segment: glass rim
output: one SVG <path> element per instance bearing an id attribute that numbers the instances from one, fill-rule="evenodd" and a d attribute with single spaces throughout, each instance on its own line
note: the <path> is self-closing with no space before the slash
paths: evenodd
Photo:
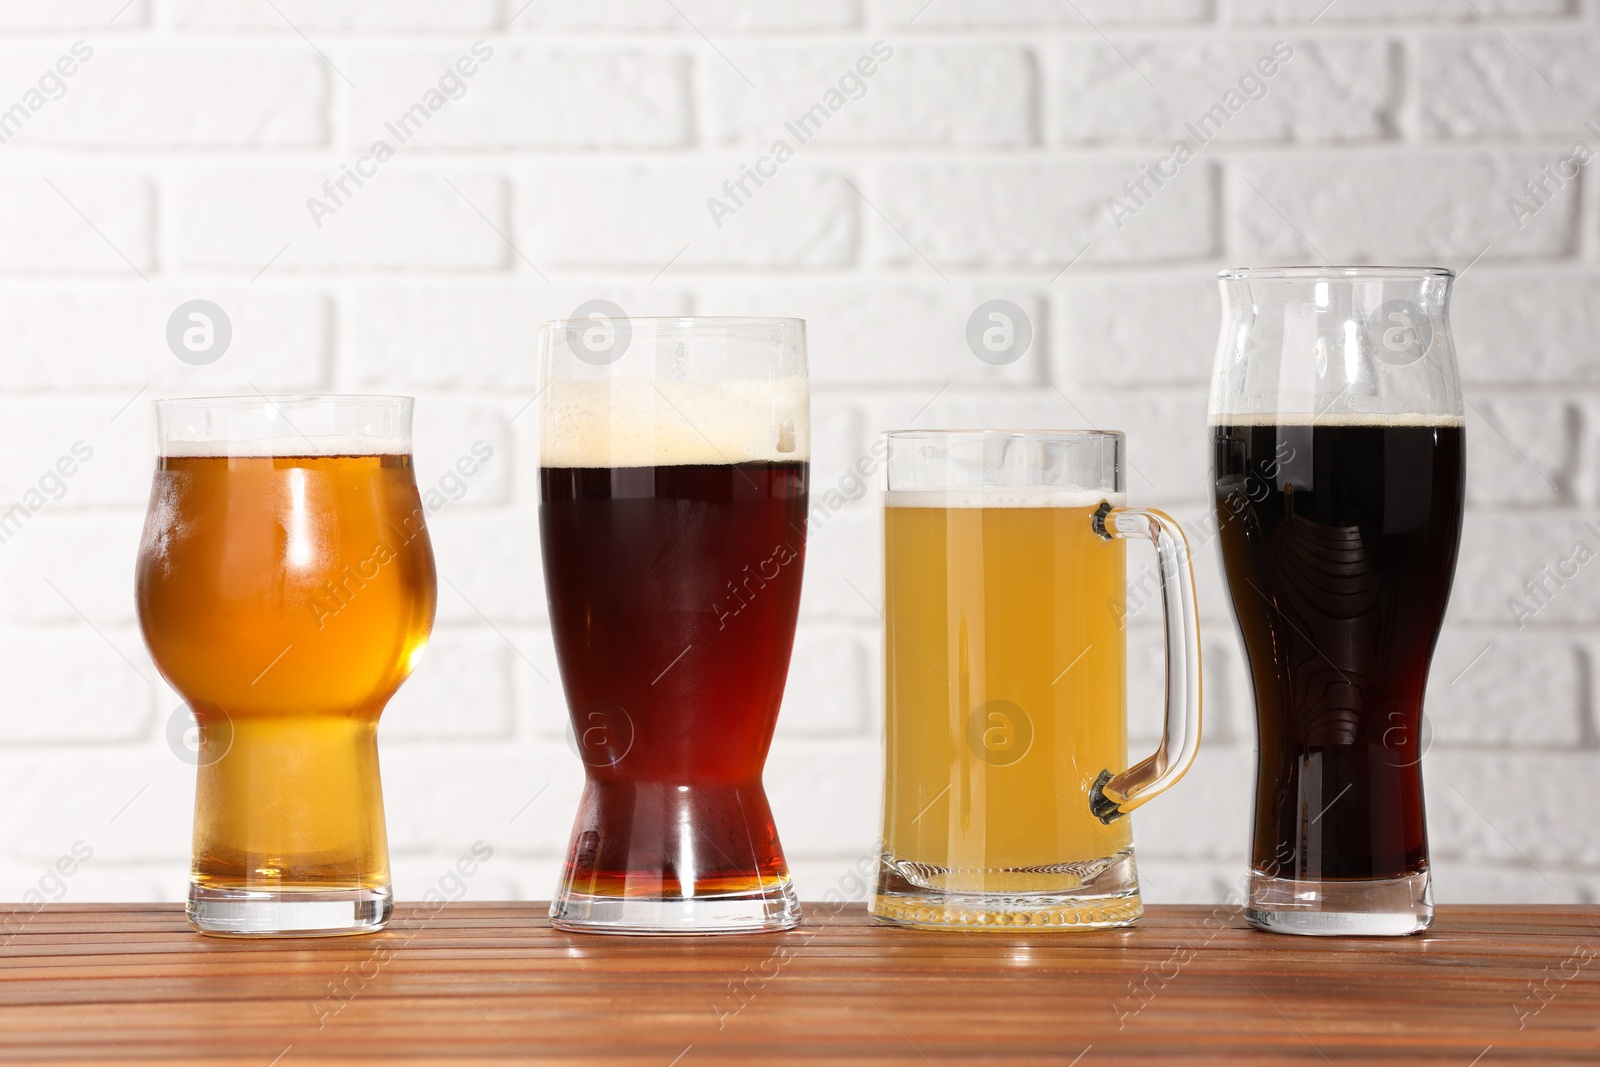
<path id="1" fill-rule="evenodd" d="M 780 326 L 804 328 L 806 319 L 799 317 L 726 316 L 625 316 L 623 320 L 635 328 L 642 325 L 648 328 L 690 330 L 701 328 L 735 328 L 747 326 Z M 593 326 L 594 320 L 589 318 L 577 319 L 545 319 L 541 324 L 542 330 L 559 330 Z"/>
<path id="2" fill-rule="evenodd" d="M 1453 278 L 1457 275 L 1452 269 L 1436 266 L 1373 265 L 1367 266 L 1313 265 L 1290 265 L 1286 266 L 1247 267 L 1228 268 L 1218 272 L 1218 280 L 1336 280 Z"/>
<path id="3" fill-rule="evenodd" d="M 909 429 L 884 431 L 883 436 L 895 440 L 912 440 L 937 438 L 974 440 L 993 439 L 1009 439 L 1043 441 L 1055 439 L 1062 440 L 1080 440 L 1096 438 L 1122 440 L 1126 438 L 1125 432 L 1114 430 L 1084 429 L 1045 429 L 967 428 L 963 429 Z"/>
<path id="4" fill-rule="evenodd" d="M 311 403 L 332 405 L 341 404 L 355 405 L 384 403 L 397 404 L 410 404 L 415 402 L 415 397 L 398 394 L 268 394 L 240 395 L 229 395 L 193 397 L 159 398 L 150 402 L 159 409 L 210 408 L 240 407 L 264 403 L 275 405 L 302 405 Z"/>

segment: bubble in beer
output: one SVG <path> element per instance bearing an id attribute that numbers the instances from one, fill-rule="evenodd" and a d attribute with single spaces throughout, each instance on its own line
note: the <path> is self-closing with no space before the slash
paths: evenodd
<path id="1" fill-rule="evenodd" d="M 220 359 L 230 347 L 232 336 L 231 322 L 225 310 L 210 300 L 196 299 L 181 303 L 170 315 L 166 325 L 166 337 L 169 348 L 179 359 L 192 365 L 208 365 Z"/>
<path id="2" fill-rule="evenodd" d="M 1033 339 L 1033 329 L 1029 315 L 1021 306 L 1009 300 L 993 299 L 978 305 L 969 318 L 966 328 L 967 346 L 979 360 L 994 366 L 1005 366 L 1017 362 L 1028 352 Z"/>
<path id="3" fill-rule="evenodd" d="M 632 719 L 626 710 L 619 705 L 607 702 L 597 702 L 588 706 L 569 719 L 566 737 L 568 746 L 586 765 L 594 767 L 615 767 L 627 756 L 633 745 L 635 733 Z"/>
<path id="4" fill-rule="evenodd" d="M 221 760 L 231 748 L 234 735 L 232 723 L 225 711 L 217 709 L 216 716 L 208 716 L 208 723 L 201 723 L 186 704 L 179 704 L 169 717 L 165 732 L 169 749 L 185 764 L 197 767 L 211 766 Z"/>
<path id="5" fill-rule="evenodd" d="M 632 339 L 632 323 L 623 309 L 615 303 L 604 299 L 594 299 L 579 305 L 571 314 L 566 332 L 566 342 L 569 349 L 578 359 L 595 366 L 607 366 L 620 360 L 628 350 Z"/>
<path id="6" fill-rule="evenodd" d="M 1031 719 L 1022 707 L 1008 699 L 994 699 L 979 705 L 969 716 L 967 726 L 967 741 L 973 753 L 987 765 L 1000 767 L 1013 765 L 1026 756 L 1033 742 L 1034 731 Z"/>

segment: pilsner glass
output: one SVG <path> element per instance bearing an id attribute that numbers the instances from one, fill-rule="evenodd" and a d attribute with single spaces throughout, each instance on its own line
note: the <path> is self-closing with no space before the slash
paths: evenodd
<path id="1" fill-rule="evenodd" d="M 798 905 L 761 781 L 781 701 L 798 611 L 806 532 L 809 432 L 804 323 L 800 320 L 705 318 L 597 320 L 546 323 L 542 335 L 540 518 L 543 560 L 557 660 L 586 780 L 561 883 L 550 911 L 553 926 L 595 932 L 644 934 L 752 932 L 790 928 L 799 921 Z"/>
<path id="2" fill-rule="evenodd" d="M 1225 572 L 1253 678 L 1259 740 L 1248 920 L 1262 929 L 1301 934 L 1401 935 L 1426 929 L 1433 917 L 1420 762 L 1423 700 L 1432 655 L 1447 604 L 1461 530 L 1464 493 L 1463 405 L 1447 318 L 1452 272 L 1436 268 L 1299 268 L 1228 270 L 1220 275 L 1224 309 L 1211 400 L 1216 511 Z"/>
<path id="3" fill-rule="evenodd" d="M 160 673 L 187 702 L 201 729 L 188 919 L 201 932 L 245 936 L 302 936 L 368 932 L 383 927 L 391 912 L 390 877 L 376 743 L 379 715 L 423 654 L 435 613 L 435 568 L 410 456 L 410 397 L 254 397 L 157 401 L 159 454 L 137 568 L 138 614 L 147 646 Z"/>
<path id="4" fill-rule="evenodd" d="M 1124 438 L 1119 432 L 981 431 L 900 431 L 889 434 L 885 507 L 886 766 L 880 870 L 869 911 L 881 920 L 915 926 L 1083 929 L 1132 925 L 1143 912 L 1127 813 L 1178 781 L 1198 748 L 1201 709 L 1198 622 L 1187 542 L 1176 522 L 1157 511 L 1124 507 Z M 1165 734 L 1156 754 L 1127 768 L 1125 537 L 1152 541 L 1158 555 L 1168 664 Z"/>

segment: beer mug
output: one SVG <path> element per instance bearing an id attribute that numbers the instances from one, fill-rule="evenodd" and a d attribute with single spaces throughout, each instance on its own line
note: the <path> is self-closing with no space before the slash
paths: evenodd
<path id="1" fill-rule="evenodd" d="M 880 864 L 870 910 L 879 920 L 914 926 L 1085 929 L 1130 925 L 1143 914 L 1127 813 L 1176 782 L 1193 762 L 1200 737 L 1201 677 L 1195 592 L 1188 547 L 1178 524 L 1160 512 L 1124 506 L 1125 436 L 1113 431 L 899 431 L 888 435 L 885 507 L 886 770 Z M 1168 666 L 1164 736 L 1156 753 L 1129 768 L 1126 761 L 1126 555 L 1124 538 L 1151 540 L 1158 558 Z"/>

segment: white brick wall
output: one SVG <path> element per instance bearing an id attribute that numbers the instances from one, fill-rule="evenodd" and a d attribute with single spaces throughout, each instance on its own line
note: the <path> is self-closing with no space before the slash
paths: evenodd
<path id="1" fill-rule="evenodd" d="M 1429 801 L 1441 900 L 1600 900 L 1600 742 L 1592 687 L 1600 641 L 1600 563 L 1589 565 L 1519 629 L 1506 603 L 1600 524 L 1600 210 L 1587 172 L 1519 226 L 1505 202 L 1582 139 L 1600 149 L 1600 0 L 769 0 L 275 0 L 21 0 L 0 5 L 0 117 L 17 104 L 0 156 L 0 503 L 14 501 L 79 440 L 94 449 L 61 494 L 0 549 L 0 897 L 16 897 L 80 837 L 96 854 L 69 885 L 72 899 L 175 899 L 184 891 L 193 773 L 164 740 L 178 698 L 157 679 L 132 618 L 130 570 L 150 472 L 150 397 L 260 390 L 391 390 L 418 395 L 418 473 L 431 486 L 478 440 L 494 457 L 432 524 L 444 584 L 431 653 L 383 720 L 384 774 L 399 893 L 414 898 L 474 838 L 497 848 L 474 896 L 548 896 L 582 778 L 567 745 L 540 576 L 532 447 L 536 323 L 603 296 L 633 313 L 800 314 L 811 320 L 817 490 L 840 485 L 879 430 L 909 424 L 1110 425 L 1130 432 L 1134 497 L 1196 522 L 1206 511 L 1205 389 L 1217 325 L 1214 270 L 1235 263 L 1318 259 L 1440 262 L 1463 270 L 1455 318 L 1470 411 L 1471 510 L 1452 610 L 1430 689 Z M 875 489 L 830 517 L 813 538 L 796 660 L 767 782 L 804 896 L 820 896 L 873 840 L 878 800 L 881 658 L 874 605 L 881 579 Z M 1150 899 L 1218 899 L 1244 870 L 1253 731 L 1247 681 L 1211 547 L 1200 558 L 1210 701 L 1206 746 L 1189 780 L 1135 817 Z M 1280 39 L 1295 49 L 1252 101 L 1121 228 L 1104 208 Z M 894 50 L 836 115 L 719 227 L 706 207 L 880 40 Z M 1034 317 L 1035 348 L 1007 368 L 978 362 L 962 339 L 971 309 L 999 296 Z M 178 362 L 163 340 L 171 309 L 198 296 L 221 304 L 235 328 L 231 351 L 209 367 Z M 431 89 L 445 100 L 414 135 L 319 219 L 307 208 Z M 1154 725 L 1154 614 L 1134 625 L 1134 734 L 1147 743 Z M 482 40 L 471 75 L 439 83 Z M 68 78 L 48 74 L 88 48 Z"/>

